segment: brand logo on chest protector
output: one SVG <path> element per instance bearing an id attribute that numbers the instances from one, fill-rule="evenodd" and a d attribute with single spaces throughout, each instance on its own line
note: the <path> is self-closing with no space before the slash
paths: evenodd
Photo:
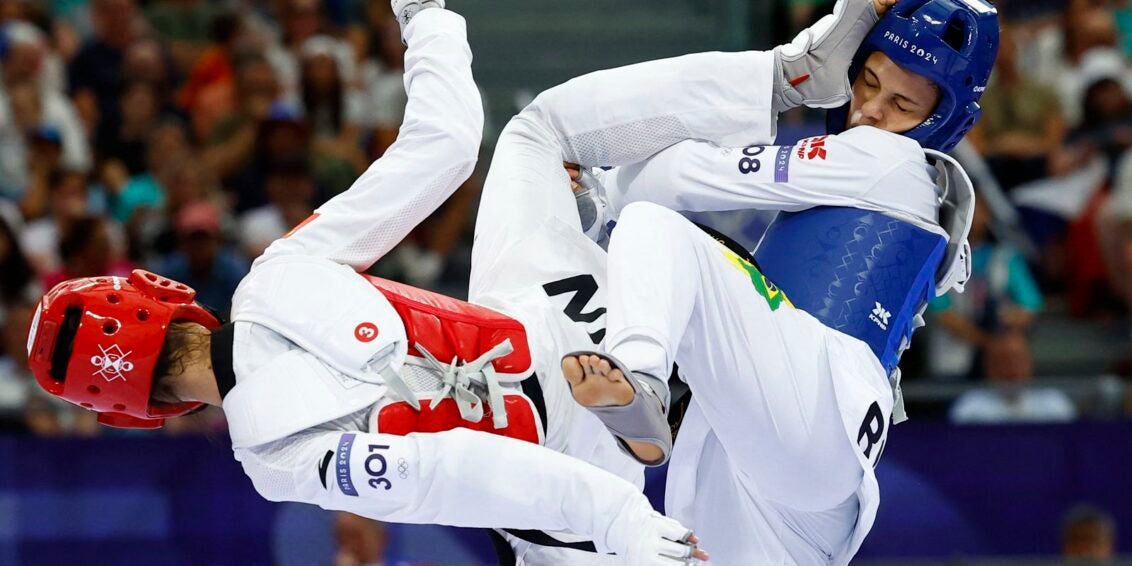
<path id="1" fill-rule="evenodd" d="M 370 342 L 377 338 L 379 332 L 377 326 L 370 322 L 364 322 L 357 325 L 354 332 L 356 339 L 361 342 L 366 343 Z"/>
<path id="2" fill-rule="evenodd" d="M 126 382 L 125 374 L 133 370 L 134 364 L 126 359 L 133 352 L 123 352 L 118 345 L 113 345 L 108 348 L 103 347 L 99 345 L 102 355 L 91 356 L 91 363 L 99 368 L 94 374 L 102 377 L 108 382 L 112 382 L 119 378 Z"/>
<path id="3" fill-rule="evenodd" d="M 887 310 L 878 302 L 876 302 L 875 307 L 869 317 L 870 320 L 874 322 L 883 330 L 887 330 L 891 316 L 891 312 Z"/>

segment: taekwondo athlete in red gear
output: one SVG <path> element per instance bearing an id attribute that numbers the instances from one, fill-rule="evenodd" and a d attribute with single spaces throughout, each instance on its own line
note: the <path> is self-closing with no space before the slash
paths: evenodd
<path id="1" fill-rule="evenodd" d="M 259 493 L 269 500 L 305 502 L 385 521 L 569 531 L 589 538 L 600 552 L 614 552 L 626 564 L 670 565 L 693 553 L 695 537 L 685 527 L 654 512 L 635 484 L 542 446 L 546 432 L 534 403 L 518 385 L 530 375 L 530 353 L 522 325 L 495 311 L 357 273 L 377 261 L 456 189 L 470 174 L 477 158 L 483 121 L 481 101 L 472 77 L 464 20 L 435 0 L 392 0 L 407 45 L 405 83 L 409 101 L 398 141 L 347 191 L 325 204 L 288 236 L 275 242 L 256 262 L 234 296 L 231 323 L 224 324 L 196 302 L 189 287 L 139 270 L 128 278 L 100 277 L 68 281 L 43 298 L 29 334 L 30 363 L 39 383 L 51 393 L 100 413 L 101 423 L 148 429 L 207 404 L 221 405 L 229 423 L 234 452 Z M 169 354 L 179 344 L 203 346 Z"/>
<path id="2" fill-rule="evenodd" d="M 848 564 L 872 526 L 880 495 L 872 469 L 882 452 L 890 422 L 901 420 L 898 361 L 929 297 L 962 287 L 969 270 L 966 239 L 974 197 L 968 178 L 945 154 L 973 124 L 997 49 L 997 13 L 980 0 L 904 0 L 881 20 L 868 2 L 843 0 L 832 15 L 775 52 L 695 55 L 589 74 L 544 93 L 507 128 L 527 144 L 495 156 L 478 219 L 471 292 L 478 302 L 491 304 L 482 289 L 512 281 L 516 301 L 556 301 L 562 324 L 539 332 L 560 333 L 572 323 L 574 338 L 556 343 L 567 350 L 587 337 L 605 351 L 566 357 L 564 369 L 579 399 L 590 384 L 608 382 L 615 361 L 631 375 L 614 404 L 599 398 L 597 405 L 639 404 L 626 412 L 594 411 L 628 447 L 652 444 L 653 454 L 635 454 L 651 464 L 668 457 L 660 431 L 668 397 L 663 380 L 676 360 L 693 394 L 669 471 L 666 509 L 695 526 L 720 564 Z M 577 239 L 581 216 L 562 211 L 569 197 L 545 190 L 568 182 L 558 160 L 589 166 L 621 166 L 598 176 L 605 187 L 590 187 L 607 202 L 613 229 L 606 266 L 585 263 L 581 255 L 603 256 Z M 758 208 L 784 210 L 755 253 L 763 270 L 742 251 L 723 245 L 669 209 L 694 211 Z M 776 114 L 796 104 L 844 108 L 830 134 L 785 147 L 772 146 Z M 528 289 L 534 280 L 555 285 L 540 298 Z"/>

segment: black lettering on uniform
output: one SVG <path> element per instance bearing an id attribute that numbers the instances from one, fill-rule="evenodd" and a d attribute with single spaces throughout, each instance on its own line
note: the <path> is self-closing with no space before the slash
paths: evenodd
<path id="1" fill-rule="evenodd" d="M 598 291 L 598 285 L 593 275 L 583 274 L 548 283 L 543 285 L 544 291 L 551 297 L 568 293 L 573 294 L 563 312 L 571 321 L 586 323 L 591 323 L 595 321 L 606 313 L 606 308 L 601 307 L 588 312 L 582 311 Z M 595 345 L 604 340 L 605 328 L 588 334 Z"/>
<path id="2" fill-rule="evenodd" d="M 863 440 L 867 440 L 867 444 L 863 450 L 865 456 L 868 460 L 871 456 L 873 448 L 882 438 L 884 430 L 884 416 L 882 410 L 877 402 L 873 402 L 868 409 L 864 420 L 861 425 L 858 436 L 858 444 L 860 445 Z"/>
<path id="3" fill-rule="evenodd" d="M 383 477 L 387 469 L 387 462 L 385 456 L 378 452 L 389 449 L 389 445 L 369 445 L 368 449 L 371 454 L 366 457 L 364 464 L 365 471 L 371 478 L 367 481 L 371 488 L 383 487 L 386 491 L 390 490 L 392 486 L 391 481 Z M 374 469 L 374 461 L 379 464 L 380 468 Z"/>

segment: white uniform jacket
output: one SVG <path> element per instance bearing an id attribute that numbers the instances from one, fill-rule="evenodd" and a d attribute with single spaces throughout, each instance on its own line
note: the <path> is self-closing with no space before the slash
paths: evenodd
<path id="1" fill-rule="evenodd" d="M 478 153 L 483 122 L 481 101 L 470 71 L 471 58 L 462 17 L 438 8 L 419 13 L 405 29 L 407 44 L 405 84 L 409 100 L 398 141 L 345 192 L 327 203 L 288 236 L 272 244 L 258 260 L 234 297 L 232 354 L 235 383 L 222 404 L 231 426 L 235 454 L 259 493 L 271 501 L 300 501 L 385 521 L 572 531 L 591 537 L 602 552 L 621 547 L 627 535 L 612 527 L 616 517 L 644 501 L 635 484 L 603 474 L 595 467 L 532 443 L 462 429 L 404 436 L 366 432 L 368 408 L 388 393 L 384 384 L 353 380 L 343 368 L 368 354 L 361 348 L 338 341 L 381 344 L 387 333 L 404 333 L 404 328 L 342 325 L 354 315 L 381 320 L 389 313 L 380 293 L 356 274 L 378 260 L 444 201 L 472 172 Z M 377 351 L 376 360 L 404 353 Z"/>

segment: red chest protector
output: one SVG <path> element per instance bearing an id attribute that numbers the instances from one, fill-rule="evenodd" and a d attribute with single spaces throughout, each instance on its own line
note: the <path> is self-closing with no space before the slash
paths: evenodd
<path id="1" fill-rule="evenodd" d="M 532 374 L 530 350 L 524 326 L 512 318 L 487 308 L 435 293 L 377 277 L 366 276 L 367 280 L 382 293 L 402 319 L 408 340 L 408 365 L 423 365 L 421 346 L 442 363 L 449 363 L 455 358 L 460 364 L 475 360 L 508 339 L 514 351 L 489 361 L 504 388 L 502 404 L 507 416 L 507 426 L 496 429 L 493 420 L 493 408 L 481 398 L 483 418 L 476 422 L 463 418 L 454 398 L 447 396 L 437 402 L 432 402 L 442 391 L 415 391 L 421 403 L 419 411 L 406 402 L 386 397 L 371 415 L 369 425 L 371 432 L 404 435 L 415 432 L 421 433 L 440 432 L 457 428 L 466 428 L 542 444 L 544 437 L 542 421 L 533 402 L 517 385 Z"/>

